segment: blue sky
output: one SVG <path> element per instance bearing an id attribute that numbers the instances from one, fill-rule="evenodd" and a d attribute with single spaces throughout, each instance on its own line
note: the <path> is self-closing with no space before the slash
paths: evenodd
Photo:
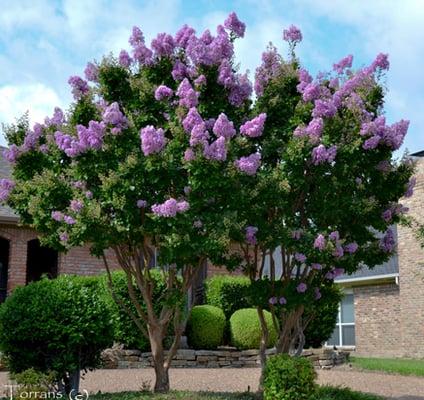
<path id="1" fill-rule="evenodd" d="M 29 109 L 31 121 L 42 121 L 45 115 L 50 115 L 55 105 L 66 108 L 71 100 L 67 79 L 71 75 L 82 74 L 87 61 L 98 59 L 112 51 L 117 54 L 121 48 L 128 49 L 128 39 L 132 26 L 137 25 L 144 31 L 148 42 L 160 31 L 174 32 L 185 22 L 201 31 L 207 28 L 213 29 L 233 10 L 247 25 L 246 37 L 236 43 L 237 58 L 242 70 L 249 69 L 252 75 L 268 42 L 272 41 L 285 55 L 287 48 L 281 39 L 282 29 L 293 23 L 301 28 L 304 38 L 297 51 L 304 66 L 315 72 L 329 70 L 332 64 L 348 54 L 354 54 L 354 67 L 370 63 L 378 52 L 390 53 L 391 66 L 386 79 L 388 90 L 386 107 L 389 123 L 403 118 L 411 120 L 410 129 L 403 148 L 412 152 L 424 149 L 424 23 L 424 5 L 422 0 L 245 0 L 241 1 L 171 0 L 13 0 L 0 0 L 0 122 L 9 123 Z M 5 144 L 4 139 L 0 136 L 0 144 Z"/>

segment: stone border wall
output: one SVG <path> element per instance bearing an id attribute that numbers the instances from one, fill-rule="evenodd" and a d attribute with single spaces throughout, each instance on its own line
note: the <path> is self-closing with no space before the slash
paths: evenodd
<path id="1" fill-rule="evenodd" d="M 216 350 L 202 350 L 182 349 L 178 350 L 172 362 L 172 367 L 181 368 L 227 368 L 258 367 L 260 363 L 258 350 L 246 350 L 240 351 L 234 348 L 227 347 L 223 347 Z M 150 352 L 143 353 L 137 350 L 125 350 L 121 348 L 113 348 L 104 351 L 102 355 L 103 363 L 103 368 L 115 369 L 143 368 L 152 366 L 152 357 Z M 306 357 L 312 361 L 315 366 L 324 369 L 330 369 L 337 365 L 343 364 L 348 360 L 349 352 L 343 351 L 338 351 L 331 349 L 324 348 L 320 349 L 312 349 L 304 350 L 302 356 Z M 271 349 L 266 352 L 271 355 L 275 353 L 275 349 Z"/>

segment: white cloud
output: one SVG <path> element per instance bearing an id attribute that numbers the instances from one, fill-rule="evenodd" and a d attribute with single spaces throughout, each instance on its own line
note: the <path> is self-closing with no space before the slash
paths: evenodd
<path id="1" fill-rule="evenodd" d="M 0 87 L 0 123 L 9 124 L 15 122 L 16 118 L 21 116 L 28 110 L 31 123 L 38 122 L 42 122 L 47 115 L 51 115 L 55 106 L 61 106 L 60 98 L 54 90 L 40 83 L 18 86 L 8 85 Z M 0 144 L 5 144 L 4 138 L 0 136 Z"/>

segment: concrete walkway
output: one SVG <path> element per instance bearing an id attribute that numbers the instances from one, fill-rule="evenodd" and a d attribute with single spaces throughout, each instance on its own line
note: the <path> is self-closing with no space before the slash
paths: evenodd
<path id="1" fill-rule="evenodd" d="M 318 382 L 323 385 L 327 385 L 348 387 L 354 390 L 377 394 L 386 397 L 391 400 L 424 400 L 424 378 L 408 376 L 402 376 L 352 370 L 348 370 L 344 369 L 322 370 L 318 371 Z M 245 368 L 241 369 L 170 369 L 171 388 L 176 390 L 230 392 L 243 391 L 256 391 L 260 372 L 258 368 Z M 154 382 L 154 374 L 152 369 L 140 369 L 124 370 L 98 370 L 87 374 L 81 384 L 81 389 L 87 389 L 90 393 L 103 392 L 138 391 Z M 2 388 L 8 383 L 7 373 L 0 372 L 0 384 Z"/>

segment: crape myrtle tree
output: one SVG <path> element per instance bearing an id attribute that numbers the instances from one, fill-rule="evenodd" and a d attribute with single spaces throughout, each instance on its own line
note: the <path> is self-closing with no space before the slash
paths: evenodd
<path id="1" fill-rule="evenodd" d="M 232 143 L 239 134 L 237 130 L 250 109 L 252 88 L 246 74 L 237 73 L 234 63 L 234 40 L 244 35 L 245 25 L 232 13 L 213 36 L 208 29 L 199 37 L 192 28 L 185 25 L 173 36 L 162 32 L 147 47 L 142 31 L 134 26 L 129 42 L 133 53 L 122 50 L 117 58 L 110 56 L 97 63 L 88 63 L 85 72 L 86 80 L 74 75 L 68 80 L 75 100 L 66 114 L 57 107 L 52 117 L 30 129 L 24 118 L 4 130 L 10 145 L 4 156 L 14 164 L 12 180 L 5 179 L 0 182 L 0 200 L 6 200 L 19 213 L 22 223 L 37 229 L 44 244 L 65 252 L 74 246 L 89 245 L 94 256 L 102 257 L 110 278 L 110 267 L 107 254 L 111 250 L 126 275 L 129 296 L 137 312 L 133 313 L 113 290 L 113 279 L 109 283 L 116 300 L 130 315 L 141 332 L 150 342 L 156 377 L 154 389 L 160 392 L 169 390 L 168 370 L 186 321 L 187 309 L 181 304 L 199 269 L 208 258 L 219 260 L 227 251 L 236 210 L 228 200 L 243 168 L 236 165 L 237 145 Z M 162 307 L 153 304 L 154 280 L 151 269 L 157 256 L 166 284 Z M 163 342 L 170 326 L 174 328 L 174 340 L 169 352 L 165 354 Z M 141 291 L 143 305 L 138 300 Z"/>
<path id="2" fill-rule="evenodd" d="M 262 365 L 266 360 L 267 327 L 264 321 L 264 308 L 270 308 L 279 336 L 276 345 L 277 353 L 300 353 L 305 342 L 303 332 L 314 313 L 313 307 L 331 286 L 336 277 L 344 273 L 352 273 L 364 264 L 372 267 L 386 261 L 395 251 L 394 233 L 390 226 L 398 222 L 406 210 L 398 201 L 404 194 L 409 195 L 412 189 L 413 165 L 405 160 L 393 162 L 393 152 L 401 147 L 409 122 L 402 120 L 392 125 L 387 124 L 383 113 L 384 93 L 381 77 L 389 65 L 387 55 L 379 54 L 371 65 L 357 70 L 352 70 L 352 56 L 348 56 L 334 65 L 331 73 L 319 73 L 315 79 L 303 68 L 295 54 L 295 46 L 303 39 L 299 28 L 292 26 L 282 33 L 290 48 L 289 59 L 285 61 L 272 44 L 262 56 L 262 63 L 256 71 L 254 88 L 257 96 L 252 113 L 263 119 L 263 129 L 257 131 L 255 124 L 244 125 L 243 129 L 251 139 L 246 145 L 246 153 L 257 153 L 261 163 L 260 168 L 251 171 L 253 176 L 240 178 L 239 190 L 233 191 L 238 197 L 238 217 L 245 225 L 244 231 L 234 231 L 234 241 L 238 243 L 238 252 L 244 255 L 243 267 L 252 282 L 263 332 L 261 349 Z M 264 277 L 264 267 L 269 261 L 269 273 Z M 311 311 L 304 316 L 305 308 Z"/>

